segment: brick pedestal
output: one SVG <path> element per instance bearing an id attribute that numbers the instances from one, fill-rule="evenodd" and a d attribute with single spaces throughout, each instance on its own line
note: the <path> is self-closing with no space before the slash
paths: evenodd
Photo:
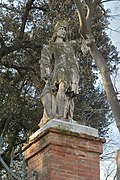
<path id="1" fill-rule="evenodd" d="M 69 123 L 63 121 L 53 120 L 47 123 L 42 129 L 40 129 L 30 137 L 29 143 L 22 148 L 25 152 L 25 158 L 28 163 L 28 180 L 34 180 L 32 173 L 35 170 L 38 174 L 38 180 L 100 180 L 100 163 L 99 156 L 102 152 L 102 145 L 104 140 L 99 138 L 96 129 L 90 128 L 83 126 L 75 124 Z"/>

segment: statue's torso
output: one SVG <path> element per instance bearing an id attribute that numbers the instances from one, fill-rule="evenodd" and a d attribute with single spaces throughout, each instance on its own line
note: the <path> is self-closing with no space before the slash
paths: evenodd
<path id="1" fill-rule="evenodd" d="M 55 63 L 54 66 L 53 82 L 54 80 L 59 81 L 79 81 L 79 72 L 77 62 L 74 51 L 72 42 L 70 40 L 69 42 L 59 43 L 57 43 L 55 42 L 52 47 L 52 51 Z"/>

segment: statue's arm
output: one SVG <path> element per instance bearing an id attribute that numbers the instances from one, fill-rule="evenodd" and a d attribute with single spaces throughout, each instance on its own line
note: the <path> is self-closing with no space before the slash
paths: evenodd
<path id="1" fill-rule="evenodd" d="M 81 50 L 82 38 L 80 37 L 79 39 L 73 40 L 70 41 L 72 48 L 73 46 L 74 51 L 78 50 L 77 51 L 79 50 L 77 49 Z"/>
<path id="2" fill-rule="evenodd" d="M 51 56 L 50 47 L 48 45 L 44 45 L 42 50 L 41 53 L 41 58 L 39 62 L 40 66 L 41 76 L 41 80 L 46 81 L 49 79 L 51 72 Z"/>
<path id="3" fill-rule="evenodd" d="M 90 33 L 86 35 L 86 39 L 83 38 L 82 41 L 81 46 L 81 50 L 84 55 L 88 55 L 86 54 L 90 53 L 90 47 L 92 43 L 95 43 L 95 39 L 93 35 Z"/>
<path id="4" fill-rule="evenodd" d="M 76 40 L 72 40 L 70 41 L 72 46 L 74 47 L 72 48 L 76 51 L 77 48 L 79 52 L 79 50 L 85 55 L 87 55 L 90 51 L 90 47 L 93 42 L 95 43 L 95 39 L 93 35 L 91 33 L 87 33 L 89 34 L 86 34 L 86 39 L 82 37 L 80 37 L 80 38 Z"/>

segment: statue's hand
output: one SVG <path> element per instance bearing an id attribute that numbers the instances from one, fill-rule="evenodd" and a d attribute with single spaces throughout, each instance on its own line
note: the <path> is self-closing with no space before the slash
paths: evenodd
<path id="1" fill-rule="evenodd" d="M 95 39 L 93 35 L 90 33 L 86 35 L 87 38 L 82 40 L 81 50 L 85 56 L 86 55 L 90 52 L 90 47 L 94 42 L 95 44 Z"/>
<path id="2" fill-rule="evenodd" d="M 87 46 L 89 46 L 93 44 L 94 42 L 95 44 L 95 39 L 93 35 L 90 33 L 86 35 L 87 39 L 85 39 L 85 42 Z"/>

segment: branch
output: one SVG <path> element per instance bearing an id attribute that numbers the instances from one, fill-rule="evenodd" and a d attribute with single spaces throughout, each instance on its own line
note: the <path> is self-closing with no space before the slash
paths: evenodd
<path id="1" fill-rule="evenodd" d="M 106 63 L 104 58 L 100 52 L 98 51 L 97 47 L 94 42 L 90 45 L 90 52 L 92 56 L 95 61 L 97 66 L 100 70 L 102 78 L 102 80 L 104 87 L 107 97 L 107 98 L 109 102 L 113 113 L 116 120 L 116 124 L 120 132 L 120 107 L 119 100 L 117 98 L 116 93 L 113 86 L 111 78 L 109 72 L 109 68 Z"/>
<path id="2" fill-rule="evenodd" d="M 1 133 L 4 137 L 4 135 L 6 132 L 8 128 L 10 120 L 12 119 L 12 115 L 8 113 L 6 118 L 4 120 L 1 127 Z M 4 118 L 4 117 L 5 116 L 1 117 Z"/>
<path id="3" fill-rule="evenodd" d="M 11 7 L 7 5 L 9 4 L 1 3 L 0 4 L 0 8 L 4 8 L 10 11 L 13 11 L 19 13 L 21 12 L 13 6 Z"/>
<path id="4" fill-rule="evenodd" d="M 117 0 L 105 0 L 103 1 L 99 2 L 101 3 L 112 2 L 119 1 Z"/>
<path id="5" fill-rule="evenodd" d="M 99 3 L 99 7 L 100 7 L 104 14 L 106 14 L 106 11 L 103 6 Z"/>
<path id="6" fill-rule="evenodd" d="M 85 0 L 85 1 L 87 8 L 87 13 L 85 17 L 85 14 L 82 2 L 80 1 L 82 0 L 74 0 L 74 1 L 76 5 L 77 6 L 79 19 L 81 31 L 82 36 L 86 39 L 87 39 L 86 34 L 88 34 L 90 32 L 91 28 L 91 23 L 94 13 L 95 9 L 98 4 L 100 0 L 91 0 L 93 1 L 89 0 Z"/>
<path id="7" fill-rule="evenodd" d="M 18 180 L 21 180 L 21 178 L 15 175 L 7 165 L 3 159 L 2 158 L 0 154 L 0 161 L 2 164 L 2 165 L 11 176 Z"/>
<path id="8" fill-rule="evenodd" d="M 4 48 L 5 47 L 5 43 L 2 35 L 0 32 L 0 48 Z"/>
<path id="9" fill-rule="evenodd" d="M 30 9 L 31 11 L 31 6 L 34 4 L 32 3 L 36 0 L 28 0 L 27 4 L 26 2 L 26 7 L 24 13 L 22 17 L 22 25 L 20 31 L 20 38 L 23 38 L 23 36 L 26 24 L 29 13 Z"/>
<path id="10" fill-rule="evenodd" d="M 20 75 L 23 76 L 22 71 L 22 70 L 26 70 L 26 71 L 30 69 L 27 67 L 18 66 L 13 64 L 5 63 L 2 64 L 7 68 L 12 68 L 16 70 L 17 70 Z"/>
<path id="11" fill-rule="evenodd" d="M 83 37 L 86 38 L 87 30 L 87 28 L 85 16 L 83 8 L 83 4 L 82 4 L 81 0 L 74 0 L 75 3 L 77 7 L 78 11 L 79 20 L 80 26 L 80 30 Z"/>
<path id="12" fill-rule="evenodd" d="M 93 14 L 93 5 L 91 1 L 87 0 L 85 0 L 87 8 L 86 22 L 87 26 L 87 31 L 90 31 L 91 27 L 91 22 Z"/>
<path id="13" fill-rule="evenodd" d="M 43 7 L 32 6 L 31 9 L 37 9 L 43 11 L 47 11 L 48 7 L 43 6 Z"/>
<path id="14" fill-rule="evenodd" d="M 87 27 L 87 31 L 90 32 L 91 28 L 91 23 L 94 13 L 95 9 L 98 4 L 100 0 L 95 0 L 91 1 L 89 0 L 85 0 L 87 6 L 87 10 L 86 21 Z"/>
<path id="15" fill-rule="evenodd" d="M 13 45 L 8 47 L 1 48 L 0 51 L 0 59 L 5 56 L 13 52 L 18 50 L 23 49 L 29 48 L 35 50 L 36 52 L 39 47 L 39 52 L 41 48 L 42 50 L 41 44 L 36 44 L 33 42 L 34 43 L 30 42 L 18 42 Z"/>
<path id="16" fill-rule="evenodd" d="M 120 28 L 114 29 L 113 29 L 109 27 L 106 29 L 108 29 L 114 32 L 119 33 L 120 33 L 120 30 L 117 30 Z"/>

